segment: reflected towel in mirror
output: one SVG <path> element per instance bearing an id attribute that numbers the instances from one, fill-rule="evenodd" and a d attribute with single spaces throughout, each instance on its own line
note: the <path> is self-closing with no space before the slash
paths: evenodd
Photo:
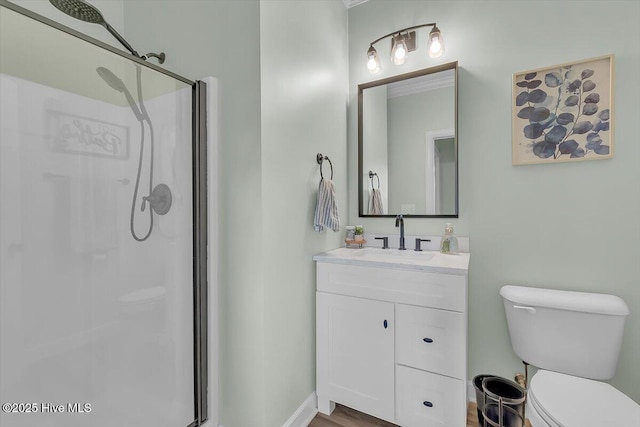
<path id="1" fill-rule="evenodd" d="M 325 227 L 332 229 L 334 231 L 339 231 L 340 227 L 340 223 L 334 185 L 332 181 L 327 179 L 321 179 L 318 190 L 317 197 L 317 201 L 314 219 L 314 230 L 317 232 L 323 232 Z"/>
<path id="2" fill-rule="evenodd" d="M 368 211 L 370 215 L 383 215 L 384 211 L 382 202 L 382 198 L 380 190 L 376 189 L 371 189 L 369 201 L 369 209 Z"/>

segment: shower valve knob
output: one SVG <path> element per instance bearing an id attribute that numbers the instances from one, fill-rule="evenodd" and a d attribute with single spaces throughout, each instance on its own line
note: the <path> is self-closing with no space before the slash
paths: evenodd
<path id="1" fill-rule="evenodd" d="M 172 202 L 172 197 L 171 192 L 168 186 L 164 184 L 158 184 L 152 191 L 151 195 L 143 197 L 143 203 L 142 210 L 144 211 L 146 203 L 149 203 L 154 212 L 159 215 L 165 215 L 169 210 L 171 206 Z"/>

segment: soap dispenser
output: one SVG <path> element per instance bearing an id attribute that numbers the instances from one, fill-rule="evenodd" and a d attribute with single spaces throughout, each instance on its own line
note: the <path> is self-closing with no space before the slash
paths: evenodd
<path id="1" fill-rule="evenodd" d="M 445 232 L 441 239 L 440 252 L 444 254 L 457 254 L 459 251 L 458 241 L 457 237 L 453 235 L 454 231 L 452 223 L 446 223 Z"/>

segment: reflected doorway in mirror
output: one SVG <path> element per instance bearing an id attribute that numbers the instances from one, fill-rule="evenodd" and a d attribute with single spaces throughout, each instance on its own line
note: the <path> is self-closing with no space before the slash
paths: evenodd
<path id="1" fill-rule="evenodd" d="M 455 164 L 456 160 L 455 129 L 444 129 L 426 133 L 426 174 L 425 178 L 426 196 L 426 215 L 435 215 L 441 212 L 453 212 L 455 209 L 455 199 L 450 195 L 455 194 L 455 190 L 448 187 L 455 183 Z"/>

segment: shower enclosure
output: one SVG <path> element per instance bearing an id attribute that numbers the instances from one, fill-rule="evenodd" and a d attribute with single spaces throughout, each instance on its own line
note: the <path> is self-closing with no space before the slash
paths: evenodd
<path id="1" fill-rule="evenodd" d="M 0 0 L 0 404 L 1 427 L 195 427 L 207 419 L 206 159 L 204 82 L 193 82 L 3 0 Z"/>

